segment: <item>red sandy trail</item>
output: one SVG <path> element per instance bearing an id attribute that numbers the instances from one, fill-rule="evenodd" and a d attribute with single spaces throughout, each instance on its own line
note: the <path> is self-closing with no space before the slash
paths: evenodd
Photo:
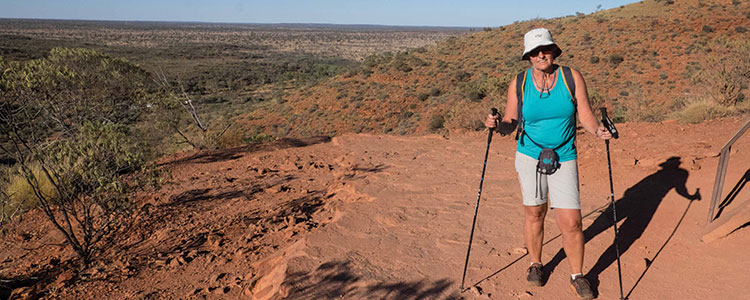
<path id="1" fill-rule="evenodd" d="M 523 213 L 514 165 L 514 139 L 496 136 L 491 146 L 466 281 L 469 291 L 459 290 L 486 144 L 486 132 L 408 137 L 369 135 L 343 135 L 328 141 L 282 145 L 275 148 L 184 154 L 163 165 L 172 171 L 171 183 L 139 200 L 151 211 L 140 218 L 133 237 L 104 257 L 105 263 L 90 278 L 102 280 L 65 281 L 65 272 L 54 272 L 47 286 L 55 289 L 49 298 L 134 299 L 576 299 L 568 284 L 569 269 L 552 211 L 546 220 L 543 258 L 549 277 L 544 287 L 529 287 L 524 279 L 527 265 L 522 237 Z M 622 137 L 611 142 L 612 164 L 619 222 L 623 288 L 630 299 L 750 299 L 746 285 L 750 230 L 746 227 L 712 243 L 701 243 L 720 149 L 747 120 L 725 119 L 690 126 L 672 122 L 618 124 Z M 586 240 L 585 269 L 601 299 L 619 299 L 617 267 L 611 246 L 613 241 L 605 144 L 584 132 L 578 138 L 580 186 Z M 65 261 L 72 254 L 44 244 L 29 258 L 15 245 L 2 255 L 4 274 L 15 274 L 55 258 Z M 732 189 L 750 168 L 750 136 L 741 138 L 732 149 L 724 195 Z M 745 205 L 750 193 L 742 188 L 724 211 Z M 28 239 L 14 244 L 41 243 L 43 227 Z M 19 232 L 30 231 L 31 225 L 18 224 Z"/>

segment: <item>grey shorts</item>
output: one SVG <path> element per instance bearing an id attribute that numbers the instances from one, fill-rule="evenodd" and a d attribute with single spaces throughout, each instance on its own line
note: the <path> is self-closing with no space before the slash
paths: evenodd
<path id="1" fill-rule="evenodd" d="M 580 209 L 579 185 L 577 164 L 577 160 L 561 162 L 561 166 L 554 174 L 548 175 L 539 175 L 536 171 L 537 159 L 528 156 L 516 151 L 515 167 L 518 174 L 522 192 L 523 202 L 524 206 L 537 206 L 546 203 L 550 200 L 550 207 L 554 208 L 571 209 Z"/>

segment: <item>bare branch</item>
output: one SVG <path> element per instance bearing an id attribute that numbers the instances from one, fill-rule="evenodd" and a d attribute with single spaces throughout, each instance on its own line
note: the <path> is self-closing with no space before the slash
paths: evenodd
<path id="1" fill-rule="evenodd" d="M 189 138 L 175 125 L 173 128 L 184 140 L 184 142 L 189 144 L 194 148 L 199 148 L 192 142 L 191 142 Z"/>
<path id="2" fill-rule="evenodd" d="M 232 124 L 231 122 L 227 124 L 222 131 L 220 131 L 217 135 L 217 137 L 221 137 L 231 126 Z"/>
<path id="3" fill-rule="evenodd" d="M 182 94 L 186 100 L 183 102 L 181 102 L 185 108 L 191 116 L 196 123 L 196 124 L 203 132 L 207 131 L 208 127 L 204 126 L 197 114 L 196 108 L 194 107 L 192 103 L 192 99 L 188 96 L 181 84 L 181 86 Z"/>

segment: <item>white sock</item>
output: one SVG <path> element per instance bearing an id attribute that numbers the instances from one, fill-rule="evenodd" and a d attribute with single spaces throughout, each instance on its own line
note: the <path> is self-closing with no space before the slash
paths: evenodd
<path id="1" fill-rule="evenodd" d="M 543 266 L 541 262 L 532 262 L 531 261 L 530 266 L 534 266 L 533 265 L 537 264 L 541 267 Z"/>
<path id="2" fill-rule="evenodd" d="M 575 280 L 578 277 L 580 277 L 584 275 L 581 273 L 577 273 L 575 274 L 571 274 L 571 280 Z"/>

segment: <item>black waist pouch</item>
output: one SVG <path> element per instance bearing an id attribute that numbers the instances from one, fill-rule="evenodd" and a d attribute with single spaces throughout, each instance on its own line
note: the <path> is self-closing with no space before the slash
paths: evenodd
<path id="1" fill-rule="evenodd" d="M 550 148 L 543 148 L 538 158 L 537 171 L 538 173 L 548 175 L 555 173 L 560 167 L 559 156 L 554 149 Z"/>

